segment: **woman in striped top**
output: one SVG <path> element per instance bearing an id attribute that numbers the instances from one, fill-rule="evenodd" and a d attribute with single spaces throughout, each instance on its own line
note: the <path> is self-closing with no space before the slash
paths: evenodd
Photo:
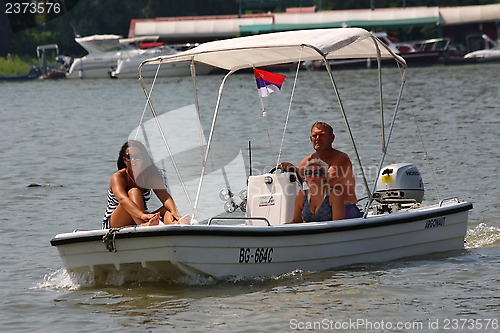
<path id="1" fill-rule="evenodd" d="M 160 172 L 153 162 L 143 144 L 137 141 L 129 141 L 124 144 L 120 150 L 117 162 L 118 171 L 113 174 L 111 178 L 107 197 L 108 202 L 103 221 L 103 229 L 124 227 L 130 225 L 138 225 L 142 226 L 157 225 L 162 221 L 166 224 L 179 223 L 179 214 L 175 203 L 173 199 L 166 189 L 163 178 Z M 148 213 L 147 202 L 151 197 L 152 190 L 163 204 L 163 205 L 152 213 Z"/>

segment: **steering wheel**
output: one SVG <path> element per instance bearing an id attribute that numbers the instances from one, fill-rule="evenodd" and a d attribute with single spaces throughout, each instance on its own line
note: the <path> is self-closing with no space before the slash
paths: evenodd
<path id="1" fill-rule="evenodd" d="M 298 174 L 297 169 L 293 170 L 295 171 L 289 171 L 292 172 L 295 174 L 296 178 L 299 182 L 300 186 L 302 186 L 303 182 L 303 180 L 299 173 Z M 272 174 L 275 173 L 276 173 L 277 169 L 282 170 L 282 172 L 286 171 L 282 168 L 280 167 L 274 167 L 268 172 Z"/>

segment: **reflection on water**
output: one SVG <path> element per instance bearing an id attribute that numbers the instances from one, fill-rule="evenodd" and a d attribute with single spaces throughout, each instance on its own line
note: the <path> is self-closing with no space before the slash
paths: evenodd
<path id="1" fill-rule="evenodd" d="M 500 263 L 500 256 L 493 251 L 441 255 L 413 260 L 404 260 L 378 265 L 362 265 L 318 273 L 296 271 L 282 276 L 263 280 L 194 280 L 172 283 L 160 282 L 130 283 L 118 288 L 112 287 L 84 289 L 60 295 L 56 300 L 70 307 L 90 310 L 99 318 L 103 315 L 113 316 L 116 325 L 122 327 L 183 328 L 201 332 L 206 329 L 233 330 L 265 322 L 264 326 L 257 325 L 257 331 L 286 330 L 292 320 L 301 321 L 326 319 L 335 321 L 362 320 L 414 320 L 421 322 L 434 318 L 443 318 L 471 315 L 487 317 L 494 313 L 495 291 L 499 278 L 487 273 L 489 266 Z"/>

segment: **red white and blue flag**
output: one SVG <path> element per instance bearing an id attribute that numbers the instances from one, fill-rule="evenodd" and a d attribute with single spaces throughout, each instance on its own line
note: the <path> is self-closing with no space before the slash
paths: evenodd
<path id="1" fill-rule="evenodd" d="M 273 92 L 281 93 L 281 87 L 286 77 L 285 75 L 280 74 L 258 69 L 254 69 L 254 73 L 256 80 L 258 90 L 261 97 L 267 97 Z"/>

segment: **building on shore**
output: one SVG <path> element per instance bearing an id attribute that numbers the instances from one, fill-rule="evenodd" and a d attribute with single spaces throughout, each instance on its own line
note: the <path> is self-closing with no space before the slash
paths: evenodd
<path id="1" fill-rule="evenodd" d="M 342 27 L 359 27 L 376 30 L 431 26 L 437 27 L 438 35 L 433 37 L 449 37 L 452 43 L 464 45 L 466 49 L 471 50 L 479 48 L 477 37 L 485 34 L 494 39 L 499 39 L 500 21 L 500 4 L 451 7 L 423 7 L 383 8 L 356 10 L 335 10 L 317 11 L 316 7 L 296 8 L 291 8 L 282 13 L 252 14 L 215 16 L 177 17 L 146 19 L 133 19 L 130 24 L 129 37 L 135 37 L 151 35 L 159 36 L 161 40 L 170 43 L 194 43 L 226 38 L 279 31 Z"/>

